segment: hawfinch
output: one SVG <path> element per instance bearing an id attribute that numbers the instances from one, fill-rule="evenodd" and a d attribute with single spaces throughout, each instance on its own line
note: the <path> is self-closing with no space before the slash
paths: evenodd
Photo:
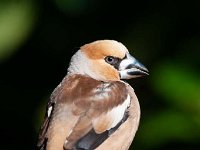
<path id="1" fill-rule="evenodd" d="M 133 90 L 130 85 L 121 79 L 129 79 L 146 75 L 148 75 L 148 71 L 142 64 L 129 54 L 128 50 L 122 43 L 112 40 L 100 40 L 82 46 L 73 56 L 71 59 L 67 74 L 62 81 L 53 92 L 48 103 L 43 125 L 41 126 L 37 148 L 41 150 L 121 150 L 127 150 L 129 147 L 134 137 L 138 127 L 140 116 L 140 108 L 138 100 Z"/>

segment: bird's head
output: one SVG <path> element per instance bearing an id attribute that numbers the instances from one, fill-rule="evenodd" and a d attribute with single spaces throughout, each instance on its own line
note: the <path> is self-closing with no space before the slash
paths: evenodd
<path id="1" fill-rule="evenodd" d="M 144 65 L 143 65 L 132 56 L 129 53 L 127 49 L 122 43 L 112 40 L 100 40 L 85 45 L 80 48 L 74 55 L 71 60 L 68 72 L 72 74 L 74 73 L 86 75 L 91 77 L 97 80 L 106 81 L 117 81 L 121 79 L 127 79 L 148 75 L 148 71 Z"/>

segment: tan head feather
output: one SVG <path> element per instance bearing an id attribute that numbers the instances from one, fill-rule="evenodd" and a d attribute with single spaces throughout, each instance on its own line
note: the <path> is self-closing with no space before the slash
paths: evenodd
<path id="1" fill-rule="evenodd" d="M 81 50 L 91 59 L 101 59 L 107 56 L 112 56 L 116 57 L 121 58 L 121 59 L 125 57 L 125 53 L 128 51 L 126 47 L 121 43 L 114 40 L 100 40 L 93 42 L 85 45 L 81 47 Z"/>
<path id="2" fill-rule="evenodd" d="M 126 47 L 121 43 L 113 40 L 99 40 L 85 45 L 80 48 L 81 50 L 89 59 L 91 63 L 91 68 L 93 72 L 103 80 L 109 81 L 113 81 L 120 80 L 119 74 L 116 68 L 109 64 L 105 61 L 105 57 L 110 56 L 116 57 L 121 59 L 125 57 L 127 51 L 128 51 Z"/>

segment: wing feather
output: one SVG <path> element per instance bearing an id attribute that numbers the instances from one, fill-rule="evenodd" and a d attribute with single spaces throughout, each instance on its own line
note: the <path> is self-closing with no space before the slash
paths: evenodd
<path id="1" fill-rule="evenodd" d="M 54 110 L 54 105 L 56 104 L 52 101 L 49 101 L 49 102 L 46 108 L 46 112 L 43 123 L 40 129 L 38 141 L 37 145 L 37 149 L 42 150 L 46 149 L 46 145 L 47 141 L 46 133 L 48 129 L 50 121 L 52 117 L 52 114 Z M 50 114 L 49 109 L 51 109 L 51 113 Z"/>
<path id="2" fill-rule="evenodd" d="M 65 149 L 71 149 L 76 145 L 77 141 L 81 139 L 86 138 L 85 140 L 81 140 L 81 145 L 85 142 L 93 147 L 98 145 L 103 142 L 107 137 L 108 139 L 109 133 L 111 133 L 115 131 L 110 129 L 115 128 L 122 119 L 130 103 L 130 97 L 127 93 L 126 88 L 126 86 L 120 82 L 113 83 L 109 84 L 107 82 L 105 86 L 105 84 L 101 82 L 101 84 L 100 84 L 95 87 L 92 88 L 90 92 L 95 91 L 95 92 L 86 97 L 81 98 L 75 102 L 76 106 L 78 106 L 78 109 L 83 108 L 84 111 L 85 109 L 84 115 L 80 116 L 79 120 L 76 125 L 76 127 L 75 125 L 72 132 L 66 139 L 65 146 L 64 144 Z M 122 90 L 122 95 L 118 95 L 120 90 L 120 93 Z M 86 140 L 89 138 L 91 141 Z M 85 101 L 83 100 L 86 99 Z M 84 136 L 87 135 L 86 137 Z"/>
<path id="3" fill-rule="evenodd" d="M 79 141 L 81 141 L 81 145 L 84 145 L 84 142 L 88 143 L 87 139 L 93 137 L 92 143 L 90 140 L 90 147 L 96 147 L 108 138 L 108 136 L 118 128 L 118 126 L 123 119 L 123 118 L 128 106 L 128 102 L 126 100 L 128 93 L 127 89 L 125 84 L 121 82 L 110 82 L 108 83 L 95 80 L 85 76 L 79 75 L 72 75 L 64 78 L 60 85 L 56 88 L 52 94 L 50 102 L 48 108 L 54 106 L 49 117 L 48 114 L 48 109 L 45 118 L 44 123 L 41 129 L 38 143 L 38 147 L 42 150 L 42 147 L 45 148 L 47 143 L 47 150 L 56 149 L 63 149 L 63 145 L 65 149 L 72 149 L 76 147 Z"/>

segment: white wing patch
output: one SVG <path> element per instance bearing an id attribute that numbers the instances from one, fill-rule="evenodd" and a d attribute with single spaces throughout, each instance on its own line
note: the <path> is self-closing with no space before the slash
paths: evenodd
<path id="1" fill-rule="evenodd" d="M 48 118 L 51 114 L 52 110 L 52 105 L 51 107 L 49 107 L 47 112 Z"/>
<path id="2" fill-rule="evenodd" d="M 126 100 L 120 105 L 114 108 L 109 112 L 107 113 L 111 113 L 114 119 L 112 124 L 111 127 L 112 128 L 116 126 L 122 119 L 127 108 L 129 107 L 130 103 L 130 95 L 128 95 Z"/>
<path id="3" fill-rule="evenodd" d="M 129 107 L 131 99 L 129 94 L 126 99 L 122 104 L 115 107 L 109 111 L 103 114 L 96 118 L 92 121 L 93 127 L 96 133 L 102 133 L 107 130 L 109 130 L 114 127 L 121 121 L 124 116 L 124 112 L 125 113 L 127 108 Z"/>

